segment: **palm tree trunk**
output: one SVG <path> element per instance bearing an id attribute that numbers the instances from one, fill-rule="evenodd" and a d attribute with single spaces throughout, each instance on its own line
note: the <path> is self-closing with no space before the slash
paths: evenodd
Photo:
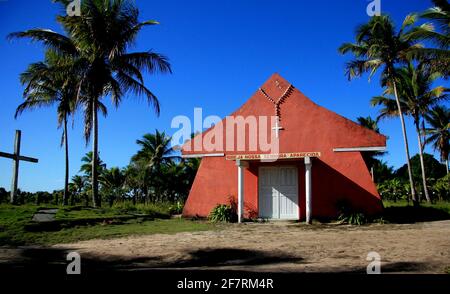
<path id="1" fill-rule="evenodd" d="M 421 166 L 422 180 L 424 192 L 427 202 L 430 203 L 431 201 L 428 190 L 427 185 L 425 168 L 424 164 L 423 153 L 423 146 L 422 142 L 421 133 L 418 121 L 415 118 L 415 122 L 416 130 L 418 136 L 419 152 L 420 162 Z"/>
<path id="2" fill-rule="evenodd" d="M 449 161 L 447 158 L 446 163 L 446 170 L 448 176 L 449 173 Z"/>
<path id="3" fill-rule="evenodd" d="M 406 128 L 399 98 L 398 97 L 397 88 L 395 78 L 394 76 L 392 79 L 394 91 L 395 96 L 402 128 L 402 132 L 404 140 L 406 156 L 408 170 L 410 186 L 411 186 L 411 197 L 412 201 L 415 206 L 418 205 L 415 190 L 411 167 L 409 149 L 407 136 L 406 132 Z"/>
<path id="4" fill-rule="evenodd" d="M 98 99 L 94 98 L 92 110 L 93 112 L 93 141 L 92 170 L 92 186 L 93 206 L 95 207 L 99 207 L 101 206 L 101 202 L 98 195 L 98 176 L 97 172 L 98 158 L 98 119 L 97 104 L 97 100 Z"/>
<path id="5" fill-rule="evenodd" d="M 69 192 L 68 188 L 69 180 L 69 156 L 68 152 L 69 148 L 68 145 L 68 135 L 67 120 L 67 116 L 64 116 L 64 134 L 65 154 L 65 177 L 64 188 L 63 201 L 63 205 L 67 205 L 68 203 Z"/>

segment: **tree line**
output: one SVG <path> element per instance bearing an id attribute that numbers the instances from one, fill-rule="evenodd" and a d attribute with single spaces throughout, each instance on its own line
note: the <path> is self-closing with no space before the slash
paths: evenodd
<path id="1" fill-rule="evenodd" d="M 136 154 L 132 156 L 129 164 L 125 168 L 114 167 L 108 168 L 99 156 L 97 170 L 99 177 L 99 196 L 102 203 L 106 203 L 110 206 L 117 202 L 131 201 L 133 204 L 154 202 L 184 203 L 188 195 L 200 162 L 200 158 L 182 158 L 176 155 L 176 151 L 170 146 L 171 138 L 164 133 L 156 130 L 156 132 L 146 134 L 136 142 L 140 148 Z M 67 204 L 89 206 L 91 202 L 92 188 L 92 152 L 88 152 L 82 157 L 79 173 L 73 176 L 68 185 L 69 196 Z M 57 205 L 64 203 L 64 190 L 56 190 L 52 192 L 39 191 L 34 193 L 22 191 L 17 192 L 17 204 L 32 203 L 49 203 Z M 7 202 L 9 193 L 4 188 L 0 188 L 0 202 Z"/>
<path id="2" fill-rule="evenodd" d="M 341 54 L 350 54 L 354 57 L 346 65 L 346 74 L 349 80 L 367 73 L 370 80 L 376 73 L 380 71 L 380 83 L 384 91 L 380 96 L 373 97 L 370 102 L 372 106 L 379 106 L 379 114 L 376 120 L 369 118 L 359 118 L 360 123 L 378 132 L 376 124 L 380 119 L 398 117 L 402 131 L 406 158 L 406 166 L 409 183 L 408 187 L 411 200 L 416 205 L 418 204 L 417 183 L 413 173 L 404 117 L 408 116 L 412 117 L 417 135 L 421 175 L 421 188 L 427 201 L 431 201 L 429 190 L 427 171 L 424 162 L 424 149 L 427 144 L 431 144 L 440 154 L 441 159 L 446 165 L 447 175 L 448 169 L 450 130 L 450 111 L 444 103 L 448 100 L 449 88 L 441 85 L 435 86 L 436 81 L 447 80 L 449 76 L 450 62 L 449 42 L 450 38 L 450 6 L 447 0 L 432 0 L 434 6 L 421 13 L 414 13 L 407 15 L 398 29 L 389 15 L 374 16 L 365 24 L 358 26 L 356 30 L 355 43 L 345 43 L 338 49 Z M 419 19 L 426 22 L 418 24 Z M 375 163 L 373 158 L 368 161 Z M 380 154 L 371 154 L 372 157 Z"/>

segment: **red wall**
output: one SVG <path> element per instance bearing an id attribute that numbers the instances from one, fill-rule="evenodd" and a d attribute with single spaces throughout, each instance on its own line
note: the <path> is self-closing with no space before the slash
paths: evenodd
<path id="1" fill-rule="evenodd" d="M 382 208 L 380 198 L 366 166 L 360 152 L 334 152 L 332 148 L 345 147 L 360 147 L 385 146 L 386 138 L 326 109 L 315 104 L 299 91 L 295 89 L 287 98 L 281 106 L 281 124 L 284 129 L 280 133 L 280 153 L 317 151 L 321 152 L 321 158 L 313 158 L 312 173 L 312 197 L 313 217 L 332 217 L 337 213 L 336 204 L 341 200 L 347 200 L 357 209 L 370 214 L 379 212 Z M 234 161 L 229 161 L 222 157 L 204 157 L 202 161 L 191 190 L 183 212 L 183 216 L 207 216 L 213 207 L 220 203 L 229 203 L 228 197 L 237 197 L 237 168 Z M 258 167 L 261 163 L 254 161 L 245 174 L 245 209 L 248 217 L 249 212 L 257 212 Z M 241 115 L 245 117 L 251 115 L 274 115 L 274 106 L 258 90 L 245 104 L 232 115 Z M 275 73 L 262 87 L 271 97 L 279 97 L 288 86 L 288 82 Z M 304 164 L 302 159 L 287 164 L 298 164 L 299 174 L 299 202 L 301 219 L 305 216 L 304 177 Z M 183 145 L 183 154 L 190 154 L 214 152 L 222 152 L 226 154 L 263 153 L 257 150 L 236 151 L 216 150 L 207 152 L 203 150 L 186 151 L 191 141 Z M 283 160 L 271 164 L 286 164 Z M 275 85 L 277 80 L 281 90 Z M 198 136 L 204 136 L 209 130 Z"/>

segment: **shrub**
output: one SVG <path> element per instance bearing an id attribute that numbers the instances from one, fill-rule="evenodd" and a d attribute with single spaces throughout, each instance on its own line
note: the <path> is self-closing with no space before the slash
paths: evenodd
<path id="1" fill-rule="evenodd" d="M 407 200 L 406 199 L 408 198 L 409 188 L 409 184 L 401 181 L 402 180 L 396 179 L 391 179 L 377 185 L 378 190 L 383 200 L 397 201 L 403 199 Z"/>
<path id="2" fill-rule="evenodd" d="M 183 210 L 184 205 L 181 201 L 177 201 L 177 202 L 169 206 L 169 211 L 171 215 L 177 214 L 181 214 Z"/>
<path id="3" fill-rule="evenodd" d="M 342 223 L 346 223 L 352 225 L 361 225 L 367 223 L 367 219 L 364 213 L 358 212 L 351 212 L 353 213 L 345 214 L 341 214 L 338 218 L 338 220 Z"/>
<path id="4" fill-rule="evenodd" d="M 208 217 L 210 221 L 215 222 L 233 222 L 236 220 L 237 216 L 235 211 L 232 207 L 232 205 L 218 204 L 217 206 L 213 208 Z"/>
<path id="5" fill-rule="evenodd" d="M 368 220 L 364 213 L 361 212 L 354 209 L 349 202 L 345 200 L 340 200 L 342 201 L 338 201 L 336 205 L 338 210 L 338 220 L 342 223 L 344 223 L 354 225 L 360 225 L 364 224 L 368 222 Z"/>
<path id="6" fill-rule="evenodd" d="M 432 187 L 433 198 L 437 197 L 439 201 L 444 201 L 442 200 L 449 201 L 450 199 L 450 175 L 447 175 L 443 177 L 439 179 L 438 179 Z M 437 199 L 432 199 L 435 200 Z"/>
<path id="7" fill-rule="evenodd" d="M 162 216 L 169 216 L 170 212 L 170 208 L 171 204 L 166 202 L 152 203 L 142 203 L 134 204 L 130 201 L 122 201 L 118 202 L 115 202 L 110 209 L 123 213 L 144 214 L 153 216 L 157 217 Z"/>

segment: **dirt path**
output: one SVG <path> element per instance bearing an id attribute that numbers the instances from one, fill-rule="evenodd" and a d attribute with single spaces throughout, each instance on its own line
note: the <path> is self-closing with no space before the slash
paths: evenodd
<path id="1" fill-rule="evenodd" d="M 118 269 L 139 268 L 228 269 L 257 271 L 320 272 L 365 272 L 368 263 L 366 259 L 368 252 L 375 251 L 380 254 L 382 263 L 382 272 L 401 272 L 444 273 L 450 266 L 450 220 L 426 223 L 395 225 L 374 225 L 358 227 L 313 225 L 309 226 L 297 224 L 277 223 L 233 225 L 227 226 L 220 230 L 169 235 L 162 234 L 143 236 L 132 236 L 124 238 L 108 240 L 92 240 L 69 244 L 56 245 L 55 248 L 74 248 L 82 255 L 96 258 L 106 263 L 114 264 Z"/>

